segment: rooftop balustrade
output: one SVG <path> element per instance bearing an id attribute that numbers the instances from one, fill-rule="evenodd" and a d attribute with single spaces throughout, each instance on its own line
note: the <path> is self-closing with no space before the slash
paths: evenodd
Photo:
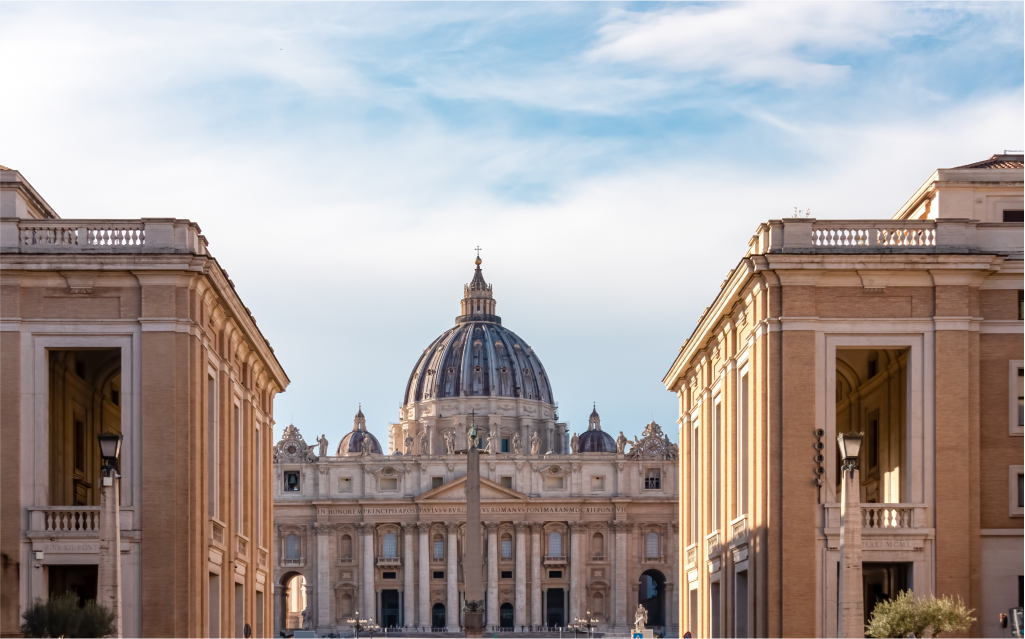
<path id="1" fill-rule="evenodd" d="M 143 218 L 136 220 L 61 219 L 52 220 L 11 218 L 0 218 L 0 249 L 5 253 L 84 253 L 88 254 L 157 253 L 189 253 L 203 255 L 207 254 L 207 243 L 198 225 L 190 221 L 170 218 Z"/>

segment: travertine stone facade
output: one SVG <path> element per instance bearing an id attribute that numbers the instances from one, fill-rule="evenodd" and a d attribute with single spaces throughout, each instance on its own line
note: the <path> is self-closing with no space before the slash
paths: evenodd
<path id="1" fill-rule="evenodd" d="M 959 168 L 938 170 L 890 220 L 776 219 L 760 226 L 746 253 L 679 353 L 663 383 L 679 397 L 681 457 L 681 626 L 700 636 L 836 636 L 840 514 L 838 433 L 854 430 L 866 433 L 860 458 L 861 524 L 866 613 L 876 600 L 902 590 L 960 596 L 977 614 L 972 636 L 999 636 L 998 614 L 1015 605 L 1023 562 L 1019 477 L 1022 469 L 1023 156 L 1010 154 Z"/>
<path id="2" fill-rule="evenodd" d="M 280 594 L 275 600 L 276 631 L 305 624 L 321 633 L 344 630 L 355 611 L 385 627 L 460 632 L 464 582 L 462 554 L 466 534 L 480 534 L 484 553 L 486 625 L 493 630 L 566 626 L 590 610 L 605 630 L 626 633 L 639 600 L 652 607 L 649 625 L 676 636 L 677 449 L 652 421 L 630 449 L 621 433 L 618 441 L 602 431 L 598 412 L 593 410 L 587 431 L 571 436 L 558 420 L 550 382 L 535 352 L 521 338 L 501 325 L 490 285 L 485 284 L 478 259 L 473 281 L 465 287 L 457 324 L 432 343 L 418 359 L 407 385 L 399 423 L 391 424 L 386 452 L 367 429 L 362 409 L 331 457 L 322 436 L 316 452 L 291 425 L 277 446 L 275 474 L 275 578 Z M 475 444 L 487 451 L 481 455 L 482 530 L 466 531 L 465 492 L 467 433 L 472 423 L 481 435 Z M 292 593 L 302 587 L 310 593 L 304 615 Z"/>
<path id="3" fill-rule="evenodd" d="M 2 169 L 0 173 L 0 394 L 0 436 L 8 453 L 0 470 L 0 551 L 3 555 L 0 612 L 3 635 L 18 634 L 21 612 L 34 600 L 72 588 L 95 598 L 99 535 L 99 457 L 96 434 L 105 430 L 123 433 L 120 518 L 124 636 L 241 636 L 247 623 L 256 636 L 267 636 L 272 625 L 270 569 L 272 528 L 271 457 L 274 398 L 289 381 L 224 271 L 210 253 L 196 223 L 173 219 L 109 220 L 62 220 L 17 171 Z"/>

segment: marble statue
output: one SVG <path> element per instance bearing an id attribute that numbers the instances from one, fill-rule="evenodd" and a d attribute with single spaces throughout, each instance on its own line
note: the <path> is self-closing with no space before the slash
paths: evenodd
<path id="1" fill-rule="evenodd" d="M 531 447 L 531 454 L 536 455 L 540 454 L 541 444 L 541 440 L 536 430 L 532 434 L 530 441 Z"/>
<path id="2" fill-rule="evenodd" d="M 579 440 L 578 435 L 574 433 L 570 441 L 570 447 L 572 453 L 579 453 Z"/>
<path id="3" fill-rule="evenodd" d="M 455 453 L 455 442 L 453 432 L 449 431 L 444 434 L 444 439 L 446 447 L 447 454 L 451 455 Z"/>
<path id="4" fill-rule="evenodd" d="M 521 437 L 520 437 L 519 433 L 515 433 L 512 439 L 513 452 L 518 455 L 523 453 Z"/>
<path id="5" fill-rule="evenodd" d="M 306 449 L 304 456 L 304 461 L 309 462 L 315 462 L 319 459 L 314 449 L 318 446 L 316 445 L 309 445 Z"/>
<path id="6" fill-rule="evenodd" d="M 485 449 L 490 453 L 496 453 L 500 451 L 496 450 L 495 443 L 496 439 L 490 431 L 486 441 L 486 445 Z"/>
<path id="7" fill-rule="evenodd" d="M 639 604 L 635 614 L 635 632 L 642 632 L 647 624 L 648 620 L 648 612 L 642 604 Z"/>
<path id="8" fill-rule="evenodd" d="M 413 447 L 414 441 L 412 435 L 406 435 L 404 442 L 404 447 L 403 454 L 407 456 L 411 455 Z"/>
<path id="9" fill-rule="evenodd" d="M 628 442 L 627 438 L 624 435 L 622 430 L 616 440 L 617 454 L 624 454 L 626 446 Z"/>
<path id="10" fill-rule="evenodd" d="M 327 455 L 328 441 L 324 433 L 317 440 L 319 447 L 319 456 L 323 457 Z"/>
<path id="11" fill-rule="evenodd" d="M 426 455 L 430 454 L 429 435 L 426 429 L 421 433 L 420 440 L 420 455 Z"/>
<path id="12" fill-rule="evenodd" d="M 302 629 L 307 630 L 312 630 L 312 616 L 311 612 L 309 608 L 309 604 L 305 607 L 301 613 L 302 617 Z"/>
<path id="13" fill-rule="evenodd" d="M 364 436 L 361 440 L 361 453 L 366 456 L 372 452 L 371 447 L 371 442 L 369 437 Z"/>

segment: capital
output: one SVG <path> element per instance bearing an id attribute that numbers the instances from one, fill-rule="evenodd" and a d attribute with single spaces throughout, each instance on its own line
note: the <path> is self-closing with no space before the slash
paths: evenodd
<path id="1" fill-rule="evenodd" d="M 530 525 L 526 522 L 519 521 L 514 523 L 514 528 L 517 533 L 525 533 L 529 526 Z"/>
<path id="2" fill-rule="evenodd" d="M 544 524 L 540 522 L 530 522 L 529 525 L 533 533 L 539 533 L 543 530 Z"/>
<path id="3" fill-rule="evenodd" d="M 326 523 L 314 523 L 313 526 L 316 535 L 319 536 L 325 535 L 329 533 L 334 529 L 334 525 Z"/>
<path id="4" fill-rule="evenodd" d="M 418 525 L 414 523 L 402 523 L 401 526 L 404 531 L 408 534 L 412 534 Z"/>
<path id="5" fill-rule="evenodd" d="M 498 523 L 494 522 L 486 522 L 484 525 L 489 535 L 497 532 L 498 527 Z"/>
<path id="6" fill-rule="evenodd" d="M 416 525 L 419 530 L 421 534 L 425 534 L 429 533 L 431 526 L 430 522 L 420 522 L 416 524 Z"/>
<path id="7" fill-rule="evenodd" d="M 459 523 L 453 522 L 447 522 L 445 525 L 447 530 L 449 534 L 457 534 L 461 526 Z"/>
<path id="8" fill-rule="evenodd" d="M 573 522 L 569 522 L 569 526 L 572 532 L 576 533 L 582 531 L 585 527 L 584 522 L 574 521 Z"/>

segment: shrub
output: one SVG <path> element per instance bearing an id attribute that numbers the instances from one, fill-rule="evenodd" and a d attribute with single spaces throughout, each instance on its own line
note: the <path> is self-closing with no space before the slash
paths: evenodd
<path id="1" fill-rule="evenodd" d="M 78 595 L 69 592 L 53 597 L 46 601 L 39 599 L 23 614 L 24 622 L 21 627 L 21 632 L 28 637 L 103 637 L 116 633 L 116 613 L 92 600 L 87 601 L 84 607 L 78 606 Z"/>
<path id="2" fill-rule="evenodd" d="M 939 598 L 931 596 L 916 601 L 911 591 L 901 591 L 894 599 L 877 603 L 866 627 L 866 635 L 873 637 L 907 637 L 911 632 L 917 637 L 937 636 L 939 633 L 963 630 L 976 620 L 969 614 L 974 611 L 967 609 L 959 598 L 955 599 L 946 596 Z"/>

